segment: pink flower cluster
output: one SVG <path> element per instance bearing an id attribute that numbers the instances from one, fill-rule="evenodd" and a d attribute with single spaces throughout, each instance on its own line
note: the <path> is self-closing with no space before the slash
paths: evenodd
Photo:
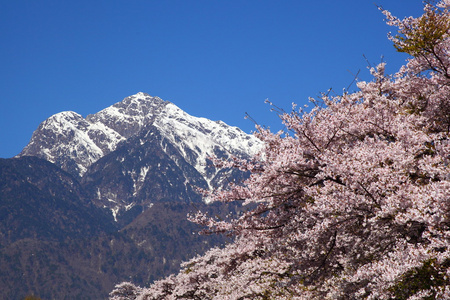
<path id="1" fill-rule="evenodd" d="M 324 96 L 310 111 L 297 110 L 279 115 L 288 131 L 274 133 L 259 127 L 257 135 L 265 144 L 264 150 L 251 161 L 234 160 L 230 162 L 220 162 L 224 167 L 231 166 L 250 171 L 251 177 L 241 184 L 232 185 L 226 190 L 213 191 L 209 196 L 212 201 L 233 202 L 238 201 L 247 206 L 248 210 L 227 220 L 218 220 L 200 212 L 190 218 L 195 222 L 206 225 L 208 231 L 234 233 L 235 241 L 221 248 L 214 248 L 184 264 L 180 273 L 156 282 L 147 288 L 138 288 L 129 283 L 121 283 L 111 294 L 111 299 L 418 299 L 426 297 L 450 300 L 450 76 L 447 70 L 450 65 L 450 39 L 446 34 L 434 43 L 434 52 L 417 52 L 397 74 L 386 76 L 384 63 L 371 70 L 375 80 L 358 83 L 359 92 L 335 97 Z M 397 26 L 406 39 L 417 28 L 420 18 L 400 20 L 384 10 L 388 24 Z M 434 11 L 449 19 L 450 1 L 444 0 L 435 7 L 426 5 L 424 14 Z M 394 42 L 402 43 L 405 39 L 393 37 Z"/>

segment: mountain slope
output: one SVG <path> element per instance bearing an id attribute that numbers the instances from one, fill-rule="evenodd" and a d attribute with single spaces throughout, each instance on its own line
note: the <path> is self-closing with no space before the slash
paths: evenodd
<path id="1" fill-rule="evenodd" d="M 89 193 L 91 198 L 98 206 L 110 209 L 113 213 L 116 221 L 120 218 L 130 220 L 157 202 L 188 203 L 201 201 L 200 195 L 195 191 L 195 187 L 207 188 L 207 183 L 198 171 L 184 160 L 172 144 L 167 142 L 156 127 L 149 126 L 146 131 L 141 131 L 141 134 L 132 137 L 120 144 L 116 150 L 102 158 L 90 166 L 82 179 L 82 184 Z"/>
<path id="2" fill-rule="evenodd" d="M 32 238 L 37 236 L 54 241 L 62 241 L 68 236 L 75 238 L 84 237 L 98 234 L 100 232 L 106 232 L 116 230 L 111 218 L 87 199 L 86 194 L 78 181 L 72 176 L 50 162 L 34 157 L 22 157 L 15 159 L 0 159 L 0 246 L 11 243 L 24 238 Z"/>
<path id="3" fill-rule="evenodd" d="M 204 206 L 201 202 L 192 207 L 189 203 L 175 201 L 157 202 L 134 218 L 134 216 L 114 222 L 110 213 L 90 203 L 89 194 L 75 176 L 69 174 L 50 162 L 34 157 L 23 157 L 8 159 L 0 159 L 0 284 L 0 299 L 22 299 L 27 295 L 33 294 L 44 299 L 105 299 L 116 283 L 126 280 L 132 280 L 142 285 L 147 285 L 152 281 L 176 272 L 180 263 L 222 241 L 219 237 L 200 236 L 196 233 L 200 228 L 186 219 L 186 214 Z M 125 223 L 131 223 L 125 227 L 120 226 Z"/>

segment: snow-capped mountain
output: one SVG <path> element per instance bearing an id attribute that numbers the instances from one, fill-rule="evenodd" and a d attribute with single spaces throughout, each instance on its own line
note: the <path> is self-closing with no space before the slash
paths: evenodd
<path id="1" fill-rule="evenodd" d="M 187 161 L 209 180 L 215 175 L 207 174 L 205 161 L 208 156 L 221 152 L 244 156 L 252 155 L 260 149 L 260 142 L 254 136 L 247 134 L 238 128 L 230 126 L 221 121 L 212 121 L 208 119 L 191 116 L 172 103 L 140 92 L 96 113 L 85 118 L 75 112 L 67 111 L 55 114 L 40 124 L 38 128 L 33 134 L 30 142 L 18 156 L 23 156 L 27 155 L 40 157 L 59 165 L 65 170 L 72 174 L 82 176 L 86 171 L 87 167 L 99 159 L 117 148 L 119 143 L 140 133 L 142 129 L 152 125 L 159 129 L 162 135 L 174 144 Z"/>
<path id="2" fill-rule="evenodd" d="M 143 206 L 147 206 L 156 200 L 171 198 L 187 201 L 198 198 L 193 191 L 195 187 L 208 188 L 223 185 L 223 179 L 232 175 L 209 166 L 206 159 L 213 155 L 226 158 L 230 155 L 249 157 L 261 149 L 261 142 L 253 136 L 245 133 L 237 127 L 230 126 L 221 121 L 212 121 L 208 119 L 191 116 L 172 103 L 144 93 L 139 93 L 85 118 L 74 112 L 62 112 L 54 115 L 42 122 L 34 133 L 30 142 L 18 156 L 36 156 L 54 163 L 73 175 L 81 177 L 97 199 L 97 205 L 110 208 L 115 216 L 120 210 L 125 211 L 139 203 Z M 156 177 L 163 183 L 156 184 Z"/>

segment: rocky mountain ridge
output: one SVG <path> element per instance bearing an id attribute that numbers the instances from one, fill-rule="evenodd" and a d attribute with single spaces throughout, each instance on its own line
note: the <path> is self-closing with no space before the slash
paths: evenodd
<path id="1" fill-rule="evenodd" d="M 237 127 L 230 126 L 221 121 L 212 121 L 208 119 L 191 116 L 172 103 L 150 95 L 140 92 L 85 118 L 74 112 L 67 111 L 55 114 L 39 125 L 38 129 L 34 133 L 29 143 L 18 156 L 36 156 L 47 160 L 60 166 L 65 170 L 74 175 L 82 176 L 90 165 L 102 157 L 116 149 L 119 144 L 127 139 L 140 133 L 143 129 L 154 126 L 175 146 L 182 156 L 204 176 L 207 181 L 211 180 L 213 175 L 207 172 L 205 162 L 207 157 L 218 152 L 244 156 L 252 155 L 260 149 L 260 142 L 253 136 L 245 133 Z"/>

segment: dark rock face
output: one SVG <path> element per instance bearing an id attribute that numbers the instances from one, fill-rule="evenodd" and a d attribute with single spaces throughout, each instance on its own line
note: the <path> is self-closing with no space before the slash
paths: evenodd
<path id="1" fill-rule="evenodd" d="M 224 188 L 230 181 L 242 181 L 247 175 L 235 170 L 217 170 L 207 158 L 211 155 L 224 158 L 234 155 L 248 157 L 259 149 L 259 141 L 236 128 L 223 123 L 190 116 L 171 103 L 143 93 L 139 93 L 85 118 L 73 112 L 61 112 L 44 121 L 34 133 L 30 142 L 15 159 L 0 159 L 0 284 L 0 299 L 21 299 L 32 294 L 45 299 L 105 299 L 117 282 L 130 281 L 142 286 L 177 271 L 181 262 L 225 242 L 225 237 L 198 235 L 199 226 L 188 221 L 186 215 L 201 209 L 218 216 L 240 208 L 205 204 L 197 189 Z"/>

